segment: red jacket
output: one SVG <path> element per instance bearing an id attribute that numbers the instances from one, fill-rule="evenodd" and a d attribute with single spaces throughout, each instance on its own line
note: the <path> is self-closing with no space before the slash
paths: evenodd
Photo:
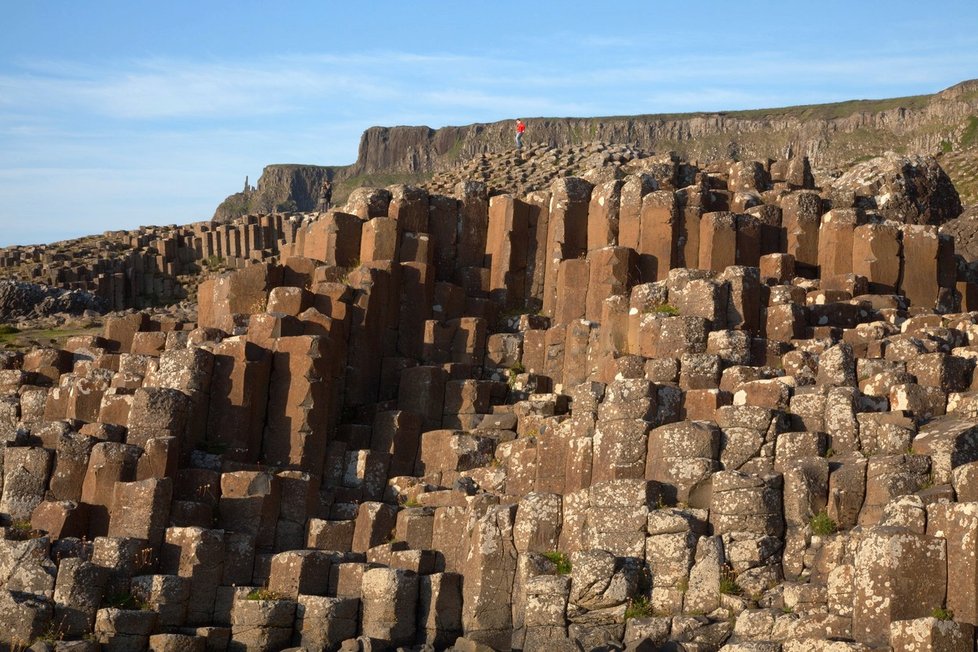
<path id="1" fill-rule="evenodd" d="M 517 133 L 524 133 L 526 128 L 525 123 L 519 122 L 516 127 Z"/>

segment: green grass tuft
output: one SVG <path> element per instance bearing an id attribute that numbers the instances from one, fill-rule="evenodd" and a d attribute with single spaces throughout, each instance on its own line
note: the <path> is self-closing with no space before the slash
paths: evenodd
<path id="1" fill-rule="evenodd" d="M 146 610 L 148 607 L 144 602 L 127 592 L 111 594 L 105 598 L 105 605 L 108 607 L 127 610 Z"/>
<path id="2" fill-rule="evenodd" d="M 732 595 L 736 596 L 742 594 L 742 589 L 736 582 L 736 576 L 731 569 L 727 568 L 722 570 L 719 582 L 719 593 L 726 595 Z"/>
<path id="3" fill-rule="evenodd" d="M 625 614 L 625 619 L 628 620 L 634 618 L 646 618 L 654 615 L 654 611 L 650 600 L 644 596 L 638 596 L 629 601 Z"/>
<path id="4" fill-rule="evenodd" d="M 810 520 L 810 524 L 813 534 L 820 536 L 827 536 L 836 533 L 838 529 L 837 523 L 829 517 L 826 511 L 822 510 Z"/>
<path id="5" fill-rule="evenodd" d="M 978 116 L 971 116 L 961 138 L 961 148 L 964 149 L 972 146 L 978 143 Z"/>
<path id="6" fill-rule="evenodd" d="M 205 439 L 197 444 L 196 448 L 203 452 L 214 455 L 221 455 L 227 452 L 229 447 L 227 443 Z"/>
<path id="7" fill-rule="evenodd" d="M 953 620 L 954 616 L 953 611 L 944 607 L 935 607 L 931 612 L 931 616 L 939 620 L 944 621 Z"/>
<path id="8" fill-rule="evenodd" d="M 556 565 L 556 571 L 558 575 L 566 575 L 570 573 L 572 569 L 569 557 L 564 553 L 557 551 L 543 553 L 544 557 Z"/>
<path id="9" fill-rule="evenodd" d="M 652 312 L 669 316 L 676 316 L 680 314 L 680 311 L 674 306 L 670 304 L 666 303 L 653 308 Z"/>
<path id="10" fill-rule="evenodd" d="M 525 369 L 521 361 L 517 361 L 514 365 L 509 368 L 507 372 L 508 374 L 507 384 L 511 389 L 515 386 L 517 378 L 519 374 L 525 373 Z"/>
<path id="11" fill-rule="evenodd" d="M 276 592 L 270 590 L 266 587 L 260 587 L 254 589 L 247 594 L 246 599 L 255 601 L 274 600 L 284 600 L 286 597 Z"/>

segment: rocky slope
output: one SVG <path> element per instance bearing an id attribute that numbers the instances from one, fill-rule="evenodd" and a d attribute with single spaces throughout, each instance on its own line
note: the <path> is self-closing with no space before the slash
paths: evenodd
<path id="1" fill-rule="evenodd" d="M 751 159 L 782 158 L 786 152 L 809 157 L 814 167 L 824 169 L 844 167 L 891 150 L 912 155 L 964 150 L 978 143 L 978 79 L 961 83 L 936 94 L 883 100 L 859 100 L 829 104 L 731 112 L 580 118 L 529 118 L 526 140 L 532 145 L 559 148 L 595 142 L 625 143 L 634 148 L 661 153 L 671 150 L 690 160 L 712 161 L 727 158 Z M 433 129 L 425 126 L 372 127 L 363 132 L 355 165 L 331 168 L 338 184 L 336 198 L 342 201 L 353 187 L 420 181 L 474 158 L 504 152 L 512 147 L 512 122 L 508 121 Z M 325 173 L 318 166 L 268 166 L 256 192 L 231 195 L 215 213 L 215 220 L 293 203 L 298 210 L 310 210 L 314 205 L 316 185 L 309 182 Z"/>
<path id="2" fill-rule="evenodd" d="M 275 211 L 309 211 L 315 209 L 320 199 L 320 189 L 324 178 L 332 175 L 332 168 L 326 166 L 283 164 L 266 166 L 255 188 L 247 187 L 241 192 L 229 196 L 216 209 L 213 220 L 217 222 L 224 222 L 246 214 L 267 213 Z"/>
<path id="3" fill-rule="evenodd" d="M 958 201 L 929 161 L 885 157 L 817 192 L 806 160 L 696 164 L 670 157 L 638 158 L 611 146 L 594 151 L 560 148 L 559 159 L 583 157 L 601 165 L 522 196 L 493 196 L 479 179 L 456 183 L 450 196 L 402 186 L 355 192 L 345 209 L 272 224 L 274 216 L 183 234 L 193 246 L 153 234 L 159 263 L 172 264 L 181 252 L 231 252 L 240 269 L 200 283 L 197 315 L 115 314 L 103 332 L 0 359 L 0 649 L 66 650 L 411 650 L 814 652 L 974 648 L 978 474 L 978 286 L 952 274 L 950 242 L 937 236 L 938 210 Z"/>
<path id="4" fill-rule="evenodd" d="M 961 202 L 933 158 L 887 156 L 868 161 L 817 190 L 807 160 L 693 162 L 595 143 L 486 155 L 419 188 L 359 189 L 340 212 L 246 217 L 216 228 L 200 225 L 126 234 L 143 271 L 218 257 L 237 271 L 201 282 L 195 314 L 112 314 L 102 333 L 0 357 L 0 649 L 71 650 L 388 650 L 695 650 L 701 652 L 974 649 L 978 475 L 978 286 L 952 274 L 950 242 L 937 236 Z M 17 250 L 22 259 L 55 262 L 55 251 Z M 490 198 L 489 185 L 518 190 Z"/>
<path id="5" fill-rule="evenodd" d="M 808 156 L 815 167 L 841 166 L 891 150 L 912 153 L 937 153 L 944 142 L 952 148 L 959 147 L 969 128 L 970 120 L 978 114 L 978 80 L 969 80 L 933 95 L 781 108 L 709 113 L 582 118 L 529 118 L 526 141 L 556 146 L 598 141 L 625 143 L 657 152 L 674 150 L 687 159 L 709 161 L 733 157 L 744 159 L 781 158 L 788 149 L 794 154 Z M 480 154 L 509 148 L 512 138 L 512 123 L 508 120 L 492 123 L 434 129 L 426 127 L 372 127 L 363 134 L 357 162 L 345 174 L 366 174 L 384 171 L 413 172 L 435 171 Z"/>
<path id="6" fill-rule="evenodd" d="M 31 283 L 13 281 L 0 279 L 0 323 L 50 316 L 61 313 L 72 315 L 80 315 L 88 311 L 98 314 L 108 312 L 104 300 L 90 293 L 79 290 L 69 290 Z"/>

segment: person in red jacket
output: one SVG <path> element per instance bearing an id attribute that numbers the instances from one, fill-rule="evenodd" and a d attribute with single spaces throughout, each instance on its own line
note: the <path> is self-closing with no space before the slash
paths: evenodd
<path id="1" fill-rule="evenodd" d="M 521 119 L 516 119 L 516 146 L 517 150 L 522 150 L 522 136 L 525 131 L 526 127 Z"/>

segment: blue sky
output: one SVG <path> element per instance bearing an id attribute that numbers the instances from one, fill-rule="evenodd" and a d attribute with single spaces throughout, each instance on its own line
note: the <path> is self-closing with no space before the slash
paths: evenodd
<path id="1" fill-rule="evenodd" d="M 355 160 L 361 131 L 373 125 L 447 125 L 536 116 L 587 116 L 753 108 L 930 93 L 978 75 L 978 2 L 949 0 L 923 6 L 918 2 L 702 2 L 695 3 L 619 2 L 606 6 L 569 2 L 254 2 L 0 1 L 0 246 L 44 242 L 142 225 L 182 223 L 209 219 L 218 203 L 271 163 L 349 164 Z"/>

